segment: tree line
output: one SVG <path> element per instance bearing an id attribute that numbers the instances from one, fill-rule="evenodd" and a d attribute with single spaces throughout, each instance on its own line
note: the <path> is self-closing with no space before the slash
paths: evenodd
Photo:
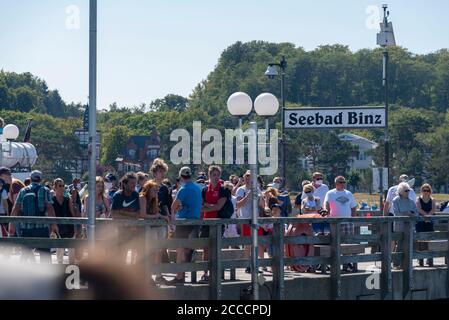
<path id="1" fill-rule="evenodd" d="M 176 143 L 170 141 L 170 133 L 175 129 L 184 128 L 191 132 L 193 121 L 201 121 L 203 129 L 214 128 L 221 130 L 237 127 L 237 119 L 228 114 L 226 102 L 230 94 L 237 91 L 247 92 L 253 99 L 262 92 L 270 92 L 280 97 L 280 81 L 267 79 L 264 74 L 268 63 L 280 61 L 282 54 L 287 58 L 286 93 L 287 107 L 316 106 L 354 106 L 383 104 L 382 69 L 382 49 L 365 49 L 353 52 L 343 45 L 325 45 L 311 51 L 307 51 L 290 43 L 272 43 L 259 41 L 245 43 L 237 42 L 223 51 L 214 70 L 200 83 L 195 87 L 188 98 L 174 94 L 135 106 L 119 106 L 114 102 L 107 112 L 98 112 L 98 124 L 102 137 L 101 165 L 114 165 L 117 157 L 122 151 L 124 144 L 131 135 L 149 135 L 154 128 L 161 132 L 162 146 L 162 158 L 169 159 L 170 149 Z M 390 101 L 392 105 L 389 122 L 392 175 L 397 175 L 404 172 L 417 178 L 417 184 L 427 180 L 440 187 L 447 186 L 449 179 L 448 127 L 449 121 L 449 51 L 445 49 L 424 55 L 416 55 L 401 46 L 390 50 Z M 63 103 L 62 99 L 56 110 L 49 102 L 51 94 L 59 97 L 58 91 L 49 91 L 44 81 L 29 74 L 12 74 L 1 71 L 0 76 L 0 100 L 1 116 L 12 122 L 24 123 L 27 117 L 34 116 L 36 125 L 32 136 L 42 157 L 38 161 L 38 166 L 50 166 L 57 162 L 53 157 L 71 157 L 82 151 L 75 148 L 64 150 L 65 141 L 73 142 L 73 130 L 82 126 L 82 116 L 83 106 Z M 349 174 L 349 159 L 359 152 L 348 143 L 337 138 L 340 131 L 289 131 L 287 135 L 287 174 L 294 189 L 300 180 L 308 177 L 309 173 L 300 167 L 300 158 L 313 156 L 313 167 L 326 173 L 329 180 L 337 174 Z M 381 166 L 383 162 L 383 129 L 349 131 L 379 143 L 379 147 L 372 153 L 376 164 Z M 350 172 L 352 182 L 359 187 L 368 188 L 371 178 L 369 172 Z M 28 92 L 24 104 L 18 103 L 16 91 L 19 87 Z M 224 174 L 237 173 L 244 169 L 237 166 L 227 166 Z M 253 114 L 243 120 L 256 119 L 263 127 L 263 119 Z M 280 114 L 272 120 L 272 126 L 280 127 Z M 46 140 L 58 146 L 44 146 Z M 49 115 L 35 115 L 45 112 Z"/>

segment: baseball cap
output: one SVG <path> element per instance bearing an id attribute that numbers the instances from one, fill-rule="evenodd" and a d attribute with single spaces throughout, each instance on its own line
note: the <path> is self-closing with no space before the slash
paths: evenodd
<path id="1" fill-rule="evenodd" d="M 11 174 L 11 170 L 9 168 L 5 167 L 0 167 L 0 175 L 7 174 Z"/>
<path id="2" fill-rule="evenodd" d="M 179 176 L 185 177 L 186 178 L 190 178 L 191 176 L 191 169 L 188 167 L 182 167 L 179 172 Z"/>
<path id="3" fill-rule="evenodd" d="M 407 182 L 409 179 L 408 175 L 404 174 L 403 174 L 399 177 L 399 181 L 403 182 Z"/>
<path id="4" fill-rule="evenodd" d="M 42 178 L 42 172 L 38 170 L 33 170 L 35 171 L 32 171 L 30 176 L 32 180 L 41 180 Z"/>

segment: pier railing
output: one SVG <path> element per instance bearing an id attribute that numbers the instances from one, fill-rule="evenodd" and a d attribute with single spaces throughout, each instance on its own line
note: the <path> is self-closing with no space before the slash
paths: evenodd
<path id="1" fill-rule="evenodd" d="M 271 266 L 273 271 L 272 290 L 274 299 L 284 299 L 284 271 L 286 266 L 299 265 L 330 265 L 330 297 L 337 300 L 342 296 L 341 287 L 341 265 L 348 263 L 381 262 L 380 289 L 382 299 L 392 299 L 392 262 L 400 263 L 403 274 L 402 278 L 403 298 L 407 299 L 413 289 L 413 259 L 445 257 L 447 263 L 449 256 L 449 232 L 448 225 L 449 215 L 440 214 L 423 217 L 403 217 L 363 216 L 347 218 L 259 218 L 259 225 L 273 223 L 273 235 L 259 237 L 259 245 L 272 245 L 273 251 L 272 258 L 258 259 L 258 267 Z M 153 266 L 149 261 L 146 266 L 153 274 L 157 272 L 167 273 L 192 272 L 192 278 L 195 282 L 197 271 L 210 270 L 209 291 L 209 299 L 221 299 L 221 294 L 223 269 L 233 269 L 235 278 L 235 269 L 248 267 L 250 263 L 248 258 L 225 258 L 224 253 L 226 248 L 244 245 L 251 245 L 251 237 L 222 238 L 222 225 L 234 225 L 251 224 L 251 219 L 209 219 L 207 220 L 178 220 L 171 223 L 177 226 L 187 225 L 210 226 L 209 238 L 171 239 L 144 242 L 145 253 L 155 249 L 200 248 L 209 248 L 210 256 L 209 261 L 200 261 L 180 263 L 163 263 Z M 22 245 L 34 248 L 76 248 L 88 245 L 87 240 L 81 239 L 11 238 L 0 238 L 0 244 Z M 285 236 L 285 224 L 330 223 L 330 234 L 314 236 Z M 89 219 L 83 218 L 17 217 L 0 217 L 0 222 L 86 225 Z M 97 225 L 136 226 L 145 231 L 147 240 L 151 227 L 167 225 L 165 221 L 158 220 L 123 220 L 97 219 Z M 329 254 L 304 257 L 285 257 L 285 245 L 306 244 L 328 248 Z M 362 225 L 372 230 L 372 234 L 361 234 L 357 232 L 353 235 L 343 235 L 340 226 L 344 223 L 354 223 L 358 231 Z M 345 253 L 345 245 L 362 243 L 371 244 L 372 252 L 355 254 Z M 416 221 L 434 221 L 436 231 L 415 233 Z M 392 241 L 401 241 L 403 245 L 399 252 L 392 252 Z M 393 232 L 392 225 L 397 222 L 403 223 L 403 232 Z M 447 268 L 446 290 L 449 297 L 449 268 Z M 96 241 L 101 245 L 102 239 Z"/>

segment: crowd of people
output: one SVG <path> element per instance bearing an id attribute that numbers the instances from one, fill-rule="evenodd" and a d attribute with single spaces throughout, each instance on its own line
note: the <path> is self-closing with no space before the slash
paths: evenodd
<path id="1" fill-rule="evenodd" d="M 69 185 L 59 178 L 50 183 L 44 181 L 42 172 L 36 170 L 23 182 L 13 178 L 9 168 L 0 168 L 0 215 L 23 216 L 86 217 L 89 210 L 89 197 L 95 196 L 95 218 L 110 218 L 114 220 L 159 219 L 166 222 L 158 226 L 151 227 L 149 235 L 144 240 L 154 243 L 161 239 L 172 238 L 181 239 L 202 237 L 210 238 L 211 227 L 186 224 L 174 226 L 171 222 L 175 220 L 192 220 L 226 218 L 251 218 L 253 211 L 253 190 L 257 190 L 257 204 L 260 217 L 281 217 L 293 214 L 314 216 L 347 217 L 355 216 L 357 204 L 353 194 L 346 187 L 346 178 L 340 175 L 334 179 L 335 188 L 331 189 L 324 183 L 323 174 L 319 172 L 312 173 L 312 181 L 301 181 L 302 190 L 296 197 L 292 207 L 289 194 L 283 187 L 283 180 L 277 176 L 267 186 L 259 176 L 257 188 L 252 188 L 251 172 L 247 171 L 242 175 L 231 175 L 226 181 L 222 176 L 222 169 L 215 165 L 210 166 L 207 172 L 199 172 L 195 177 L 190 167 L 182 167 L 174 184 L 165 177 L 170 167 L 161 159 L 155 159 L 148 173 L 127 173 L 121 178 L 111 172 L 102 177 L 96 177 L 95 195 L 88 195 L 87 184 L 83 187 L 80 179 L 73 179 Z M 421 193 L 418 198 L 407 183 L 408 177 L 401 174 L 399 184 L 389 189 L 384 208 L 384 214 L 398 216 L 431 215 L 438 211 L 430 184 L 423 184 L 420 189 Z M 1 225 L 2 237 L 42 238 L 55 237 L 67 239 L 86 238 L 87 232 L 84 226 L 29 223 L 11 223 Z M 126 262 L 131 251 L 131 263 L 139 263 L 148 257 L 156 264 L 169 260 L 167 250 L 153 249 L 147 254 L 143 253 L 143 247 L 130 245 L 131 240 L 141 231 L 134 226 L 119 226 L 115 235 L 118 240 L 120 261 Z M 222 237 L 250 237 L 252 232 L 250 225 L 223 225 Z M 57 249 L 56 260 L 62 264 L 66 251 L 71 264 L 83 259 L 84 251 L 71 249 Z M 158 272 L 149 281 L 153 284 L 181 284 L 185 282 L 185 273 L 179 272 L 172 281 L 167 280 Z M 329 223 L 313 223 L 301 234 L 324 235 L 330 232 Z M 192 261 L 196 255 L 193 249 L 177 248 L 176 263 Z M 257 232 L 261 236 L 274 234 L 273 224 L 262 223 Z M 340 223 L 342 235 L 354 235 L 354 223 Z M 51 262 L 50 249 L 36 248 L 42 262 Z M 433 231 L 432 222 L 419 222 L 416 226 L 416 232 Z M 271 246 L 259 245 L 259 257 L 272 256 Z M 30 252 L 21 251 L 24 259 L 35 258 Z M 208 248 L 203 248 L 204 260 L 208 260 L 210 255 Z M 245 257 L 250 258 L 250 245 L 244 247 Z M 200 281 L 209 281 L 209 275 L 206 269 Z M 349 271 L 354 270 L 354 265 L 346 264 L 343 269 Z M 397 222 L 394 226 L 395 231 L 401 231 L 403 226 Z M 108 237 L 100 228 L 97 237 Z M 394 251 L 403 245 L 399 242 L 394 244 Z M 291 231 L 291 226 L 285 226 L 285 233 Z M 428 259 L 428 264 L 433 265 L 432 259 Z M 249 266 L 245 272 L 252 272 Z"/>

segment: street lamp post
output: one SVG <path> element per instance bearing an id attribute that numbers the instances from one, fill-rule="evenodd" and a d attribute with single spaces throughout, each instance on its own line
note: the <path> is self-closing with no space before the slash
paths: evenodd
<path id="1" fill-rule="evenodd" d="M 95 244 L 95 209 L 96 171 L 96 164 L 97 154 L 96 145 L 97 141 L 96 116 L 96 109 L 97 105 L 96 101 L 97 95 L 97 0 L 90 0 L 90 12 L 89 35 L 89 105 L 88 103 L 89 111 L 89 141 L 90 147 L 88 152 L 89 154 L 89 177 L 88 181 L 89 197 L 89 209 L 88 216 L 89 220 L 88 229 L 88 239 L 91 250 L 93 249 Z"/>
<path id="2" fill-rule="evenodd" d="M 251 261 L 251 284 L 253 300 L 259 300 L 258 267 L 258 217 L 259 213 L 258 206 L 259 195 L 258 184 L 258 162 L 257 164 L 258 136 L 257 123 L 253 120 L 250 124 L 250 129 L 254 137 L 255 144 L 249 148 L 254 163 L 250 163 L 252 199 L 251 197 L 252 209 L 251 228 L 252 232 L 251 236 L 252 240 Z M 240 92 L 236 92 L 230 96 L 227 102 L 228 110 L 232 115 L 239 117 L 239 128 L 242 128 L 242 117 L 251 114 L 253 104 L 251 98 L 246 93 Z M 254 109 L 259 116 L 265 117 L 265 124 L 268 137 L 269 137 L 268 131 L 269 127 L 268 117 L 276 114 L 279 107 L 279 103 L 276 97 L 269 93 L 263 93 L 257 97 L 254 103 Z"/>
<path id="3" fill-rule="evenodd" d="M 382 23 L 380 25 L 380 31 L 377 35 L 377 44 L 383 48 L 383 80 L 384 92 L 385 108 L 386 118 L 385 135 L 384 148 L 385 146 L 384 155 L 384 166 L 387 170 L 387 180 L 389 186 L 390 176 L 389 170 L 390 166 L 389 147 L 388 117 L 389 103 L 388 71 L 388 67 L 389 57 L 388 48 L 396 45 L 392 23 L 388 21 L 389 11 L 387 11 L 388 5 L 384 3 L 383 7 L 384 15 Z M 384 190 L 385 194 L 385 199 L 387 194 L 387 190 Z"/>
<path id="4" fill-rule="evenodd" d="M 285 98 L 285 72 L 287 65 L 287 63 L 283 55 L 279 63 L 270 63 L 265 73 L 265 74 L 269 79 L 273 79 L 279 75 L 277 68 L 281 69 L 281 99 L 282 103 L 281 122 L 281 136 L 280 140 L 281 148 L 281 167 L 282 185 L 285 189 L 286 183 L 286 147 L 284 123 Z"/>

